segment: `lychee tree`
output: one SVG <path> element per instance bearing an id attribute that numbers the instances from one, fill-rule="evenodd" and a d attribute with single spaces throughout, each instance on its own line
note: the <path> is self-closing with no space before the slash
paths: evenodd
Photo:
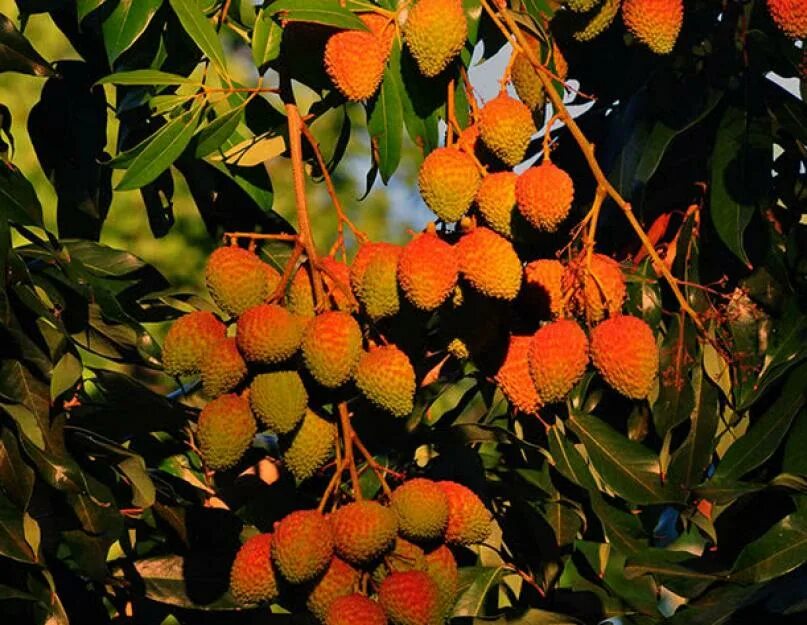
<path id="1" fill-rule="evenodd" d="M 46 81 L 28 116 L 28 135 L 57 196 L 55 233 L 48 229 L 37 194 L 12 159 L 19 122 L 0 104 L 0 589 L 0 610 L 14 623 L 292 623 L 426 625 L 445 623 L 734 623 L 803 620 L 807 596 L 807 362 L 805 306 L 805 162 L 807 110 L 803 102 L 807 11 L 800 0 L 713 3 L 705 0 L 425 0 L 374 3 L 355 0 L 17 0 L 18 24 L 0 13 L 0 70 L 32 74 Z M 199 293 L 176 292 L 155 267 L 100 242 L 113 194 L 139 192 L 154 237 L 166 235 L 176 176 L 182 177 L 217 248 L 209 257 Z M 371 238 L 356 225 L 363 199 L 340 195 L 338 178 L 364 177 L 368 195 L 378 185 L 398 186 L 396 211 L 429 214 L 401 245 Z M 45 13 L 81 59 L 49 62 L 23 34 L 28 18 Z M 311 191 L 324 186 L 337 227 L 316 233 Z M 366 167 L 342 158 L 352 141 L 366 144 Z M 292 174 L 289 188 L 273 187 L 269 172 L 279 163 Z M 286 220 L 273 209 L 276 194 L 294 199 L 294 216 Z M 416 186 L 399 174 L 409 153 L 418 153 Z M 317 124 L 341 120 L 341 131 L 324 142 Z M 113 115 L 118 136 L 107 146 Z"/>

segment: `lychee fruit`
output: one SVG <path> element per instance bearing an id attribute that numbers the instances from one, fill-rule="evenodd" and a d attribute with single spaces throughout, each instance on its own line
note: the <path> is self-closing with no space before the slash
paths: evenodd
<path id="1" fill-rule="evenodd" d="M 207 465 L 214 470 L 228 469 L 237 463 L 249 447 L 256 432 L 256 424 L 248 402 L 245 398 L 231 393 L 219 397 L 208 403 L 200 413 L 197 426 L 197 436 L 200 449 Z"/>
<path id="2" fill-rule="evenodd" d="M 371 33 L 375 35 L 380 41 L 385 60 L 388 58 L 395 39 L 396 30 L 394 20 L 384 15 L 372 12 L 358 14 L 358 17 L 367 27 Z"/>
<path id="3" fill-rule="evenodd" d="M 532 337 L 512 335 L 509 342 L 509 346 L 504 360 L 495 376 L 496 381 L 511 404 L 519 410 L 527 414 L 536 414 L 541 406 L 541 401 L 530 374 L 528 355 Z"/>
<path id="4" fill-rule="evenodd" d="M 531 376 L 538 394 L 544 403 L 550 403 L 562 400 L 584 373 L 588 362 L 588 345 L 586 335 L 577 323 L 571 320 L 558 320 L 541 327 L 531 339 L 528 356 Z"/>
<path id="5" fill-rule="evenodd" d="M 560 317 L 563 312 L 563 280 L 565 269 L 560 261 L 553 259 L 539 259 L 526 264 L 524 272 L 525 294 L 530 306 L 534 307 L 543 317 Z"/>
<path id="6" fill-rule="evenodd" d="M 803 39 L 807 38 L 807 5 L 801 0 L 767 0 L 768 9 L 774 22 L 786 35 L 793 39 Z"/>
<path id="7" fill-rule="evenodd" d="M 424 550 L 419 546 L 399 536 L 395 539 L 395 544 L 391 552 L 387 554 L 372 572 L 372 579 L 376 584 L 380 584 L 387 576 L 393 572 L 400 571 L 417 570 L 426 571 L 426 563 Z"/>
<path id="8" fill-rule="evenodd" d="M 446 542 L 450 544 L 467 545 L 482 543 L 490 533 L 492 515 L 477 495 L 464 485 L 451 481 L 442 481 L 437 483 L 442 489 L 447 498 L 449 512 L 445 538 Z"/>
<path id="9" fill-rule="evenodd" d="M 355 375 L 356 384 L 362 394 L 374 404 L 399 418 L 412 413 L 414 396 L 416 388 L 415 371 L 407 355 L 394 345 L 387 345 L 372 348 L 361 356 Z"/>
<path id="10" fill-rule="evenodd" d="M 534 227 L 539 230 L 550 232 L 556 231 L 559 225 L 569 215 L 574 195 L 574 189 L 571 177 L 564 171 L 552 163 L 545 160 L 541 165 L 530 167 L 519 176 L 516 185 L 516 198 L 518 209 L 527 221 Z"/>
<path id="11" fill-rule="evenodd" d="M 277 304 L 260 304 L 245 311 L 239 318 L 237 324 L 236 339 L 238 348 L 248 362 L 266 364 L 276 364 L 289 358 L 296 353 L 301 343 L 304 327 L 303 320 Z"/>
<path id="12" fill-rule="evenodd" d="M 348 100 L 357 102 L 366 100 L 373 96 L 378 88 L 384 72 L 386 61 L 386 54 L 381 40 L 371 32 L 354 30 L 349 30 L 336 33 L 329 38 L 325 48 L 324 61 L 326 71 L 336 87 Z"/>
<path id="13" fill-rule="evenodd" d="M 353 303 L 350 292 L 350 268 L 347 264 L 329 256 L 319 259 L 319 265 L 322 270 L 321 273 L 324 284 L 337 309 L 347 311 L 353 307 Z"/>
<path id="14" fill-rule="evenodd" d="M 575 304 L 580 313 L 585 315 L 588 320 L 595 323 L 604 318 L 606 314 L 613 315 L 620 312 L 626 296 L 625 280 L 619 263 L 607 256 L 600 254 L 593 254 L 591 260 L 590 273 L 585 273 L 585 256 L 574 266 L 570 267 L 564 277 L 564 289 L 574 287 L 573 283 L 580 274 L 586 274 L 582 289 L 578 290 L 575 297 Z"/>
<path id="15" fill-rule="evenodd" d="M 279 594 L 277 581 L 271 557 L 271 547 L 272 535 L 268 533 L 254 535 L 242 545 L 237 553 L 230 572 L 230 592 L 239 604 L 250 604 L 275 601 Z"/>
<path id="16" fill-rule="evenodd" d="M 216 249 L 209 258 L 206 266 L 205 277 L 208 290 L 215 303 L 224 311 L 236 317 L 246 310 L 263 302 L 269 295 L 269 284 L 267 280 L 266 265 L 254 253 L 236 246 L 227 246 Z"/>
<path id="17" fill-rule="evenodd" d="M 225 337 L 226 327 L 215 315 L 206 311 L 196 311 L 186 314 L 174 321 L 165 338 L 162 355 L 164 368 L 169 375 L 175 376 L 199 373 L 203 361 L 207 351 L 211 346 L 216 345 Z"/>
<path id="18" fill-rule="evenodd" d="M 445 301 L 456 284 L 458 277 L 458 259 L 453 247 L 441 239 L 433 232 L 428 230 L 419 234 L 403 247 L 398 261 L 398 281 L 407 299 L 417 308 L 428 311 L 436 309 Z"/>
<path id="19" fill-rule="evenodd" d="M 289 441 L 284 441 L 282 459 L 285 466 L 297 480 L 307 480 L 333 456 L 337 433 L 336 425 L 330 421 L 321 417 L 312 411 L 307 410 L 300 425 L 290 436 Z"/>
<path id="20" fill-rule="evenodd" d="M 515 166 L 523 160 L 532 135 L 537 131 L 530 110 L 525 104 L 511 97 L 504 92 L 485 104 L 480 111 L 479 118 L 480 137 L 488 149 L 503 162 L 510 167 Z"/>
<path id="21" fill-rule="evenodd" d="M 336 599 L 331 605 L 325 620 L 325 625 L 387 625 L 387 620 L 383 610 L 378 603 L 361 594 L 356 593 Z"/>
<path id="22" fill-rule="evenodd" d="M 629 315 L 617 315 L 602 322 L 591 331 L 591 357 L 595 366 L 608 384 L 627 397 L 635 399 L 644 399 L 651 389 L 659 369 L 659 352 L 655 337 L 651 328 L 643 319 Z"/>
<path id="23" fill-rule="evenodd" d="M 461 51 L 467 37 L 467 24 L 461 0 L 418 0 L 409 10 L 403 29 L 404 39 L 422 74 L 428 77 L 435 76 L 444 70 L 447 66 Z"/>
<path id="24" fill-rule="evenodd" d="M 513 172 L 508 171 L 489 174 L 483 178 L 475 198 L 476 204 L 485 222 L 496 232 L 508 238 L 512 236 L 512 230 L 511 223 L 516 203 L 515 188 L 518 175 Z"/>
<path id="25" fill-rule="evenodd" d="M 350 274 L 351 285 L 356 296 L 371 319 L 375 320 L 394 315 L 399 311 L 400 305 L 397 277 L 397 267 L 402 247 L 388 243 L 365 243 L 360 249 L 351 267 Z"/>
<path id="26" fill-rule="evenodd" d="M 454 147 L 442 147 L 434 150 L 425 158 L 419 170 L 418 181 L 420 192 L 427 206 L 442 220 L 448 222 L 458 221 L 468 210 L 473 201 L 481 180 L 480 174 L 472 157 Z"/>
<path id="27" fill-rule="evenodd" d="M 638 39 L 644 43 L 654 52 L 658 54 L 667 54 L 671 52 L 675 44 L 683 22 L 683 0 L 624 0 L 622 4 L 622 14 L 624 22 L 629 31 Z M 807 10 L 802 13 L 807 20 Z"/>
<path id="28" fill-rule="evenodd" d="M 519 292 L 522 278 L 522 269 L 520 261 L 511 243 L 500 235 L 485 227 L 477 227 L 462 236 L 456 246 L 459 258 L 460 273 L 478 291 L 486 296 L 506 300 L 513 300 Z"/>
<path id="29" fill-rule="evenodd" d="M 393 625 L 435 625 L 442 622 L 442 608 L 439 588 L 434 580 L 426 572 L 413 570 L 413 571 L 394 572 L 384 579 L 379 588 L 378 593 L 379 602 Z"/>
<path id="30" fill-rule="evenodd" d="M 250 386 L 249 399 L 253 411 L 263 424 L 273 432 L 280 435 L 289 433 L 297 426 L 305 413 L 308 402 L 308 395 L 301 379 L 297 371 L 275 371 L 256 375 Z"/>
<path id="31" fill-rule="evenodd" d="M 273 560 L 282 576 L 293 585 L 311 581 L 325 571 L 333 555 L 333 537 L 329 521 L 318 510 L 299 510 L 289 514 L 276 524 L 272 540 L 271 553 Z"/>
<path id="32" fill-rule="evenodd" d="M 306 367 L 316 381 L 328 388 L 336 388 L 349 380 L 354 372 L 361 354 L 362 334 L 357 322 L 349 313 L 338 311 L 329 311 L 317 316 L 309 322 L 302 340 L 302 353 Z"/>
<path id="33" fill-rule="evenodd" d="M 216 397 L 232 390 L 243 381 L 247 374 L 247 366 L 237 347 L 235 338 L 224 338 L 210 348 L 202 361 L 201 368 L 201 375 L 204 392 L 208 397 Z"/>
<path id="34" fill-rule="evenodd" d="M 459 574 L 456 560 L 450 548 L 445 544 L 437 547 L 425 555 L 426 571 L 436 583 L 439 591 L 442 614 L 448 615 L 455 601 L 458 588 Z"/>
<path id="35" fill-rule="evenodd" d="M 444 533 L 448 520 L 448 501 L 442 488 L 435 482 L 422 478 L 415 478 L 405 482 L 394 490 L 391 499 L 391 505 L 398 516 L 400 531 L 401 535 L 413 541 L 428 541 L 440 538 Z"/>
<path id="36" fill-rule="evenodd" d="M 324 623 L 330 608 L 334 601 L 341 597 L 351 595 L 360 578 L 360 572 L 335 555 L 331 560 L 324 574 L 314 582 L 306 600 L 306 608 Z"/>
<path id="37" fill-rule="evenodd" d="M 347 561 L 356 565 L 365 565 L 378 558 L 392 549 L 398 529 L 397 519 L 393 511 L 377 502 L 366 500 L 360 500 L 338 508 L 330 517 L 336 552 Z"/>
<path id="38" fill-rule="evenodd" d="M 314 299 L 310 274 L 307 266 L 301 265 L 295 272 L 290 282 L 286 296 L 286 302 L 288 311 L 302 317 L 313 317 L 315 313 Z"/>

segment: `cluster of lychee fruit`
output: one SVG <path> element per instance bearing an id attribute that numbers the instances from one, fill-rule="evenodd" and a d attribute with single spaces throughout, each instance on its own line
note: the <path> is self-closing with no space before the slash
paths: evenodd
<path id="1" fill-rule="evenodd" d="M 371 500 L 358 500 L 339 507 L 328 515 L 314 509 L 296 510 L 277 522 L 272 532 L 254 535 L 243 544 L 232 564 L 230 586 L 233 597 L 243 605 L 277 601 L 280 597 L 304 604 L 306 609 L 327 625 L 437 625 L 444 623 L 455 601 L 458 588 L 458 568 L 453 550 L 483 542 L 491 530 L 491 514 L 473 491 L 455 482 L 415 478 L 401 484 L 392 492 L 387 505 Z"/>

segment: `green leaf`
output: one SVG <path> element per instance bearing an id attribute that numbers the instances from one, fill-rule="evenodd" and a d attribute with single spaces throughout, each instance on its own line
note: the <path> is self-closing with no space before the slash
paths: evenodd
<path id="1" fill-rule="evenodd" d="M 574 414 L 569 417 L 568 425 L 580 439 L 588 452 L 592 463 L 610 488 L 620 496 L 633 503 L 646 504 L 680 501 L 683 497 L 683 493 L 662 484 L 658 456 L 640 444 L 625 437 L 599 419 L 585 414 Z"/>
<path id="2" fill-rule="evenodd" d="M 738 556 L 730 576 L 731 581 L 743 583 L 761 583 L 782 575 L 802 565 L 807 559 L 807 520 L 803 509 L 787 516 L 778 522 L 757 540 L 745 546 Z"/>
<path id="3" fill-rule="evenodd" d="M 205 597 L 210 603 L 200 604 L 194 601 L 188 594 L 189 588 L 200 584 L 226 589 L 228 585 L 226 581 L 219 584 L 208 567 L 202 565 L 204 554 L 195 553 L 193 559 L 187 561 L 179 556 L 156 557 L 137 561 L 134 566 L 143 581 L 147 598 L 160 603 L 197 610 L 215 611 L 220 610 L 230 610 L 240 607 L 227 591 L 219 596 Z"/>
<path id="4" fill-rule="evenodd" d="M 270 13 L 265 9 L 261 9 L 256 20 L 252 35 L 251 47 L 253 60 L 260 74 L 264 73 L 268 64 L 279 57 L 283 32 L 282 28 L 271 17 Z"/>
<path id="5" fill-rule="evenodd" d="M 10 71 L 40 76 L 54 76 L 54 71 L 46 60 L 36 52 L 28 40 L 20 32 L 9 18 L 0 13 L 0 73 Z"/>
<path id="6" fill-rule="evenodd" d="M 33 187 L 17 168 L 12 165 L 0 164 L 0 205 L 0 219 L 10 221 L 25 226 L 42 226 L 42 208 Z"/>
<path id="7" fill-rule="evenodd" d="M 231 137 L 244 117 L 244 108 L 240 106 L 219 116 L 202 129 L 193 137 L 194 149 L 193 153 L 198 158 L 202 158 L 221 147 L 224 142 Z"/>
<path id="8" fill-rule="evenodd" d="M 213 26 L 200 9 L 198 4 L 192 0 L 169 0 L 171 6 L 178 18 L 184 29 L 208 59 L 216 66 L 220 73 L 226 75 L 226 57 L 220 40 Z"/>
<path id="9" fill-rule="evenodd" d="M 146 508 L 150 507 L 154 504 L 156 497 L 156 489 L 154 484 L 148 474 L 144 460 L 141 456 L 132 456 L 121 461 L 118 466 L 130 481 L 133 494 L 132 502 L 135 507 Z"/>
<path id="10" fill-rule="evenodd" d="M 77 15 L 79 24 L 91 13 L 102 5 L 107 0 L 77 0 Z"/>
<path id="11" fill-rule="evenodd" d="M 637 516 L 621 510 L 606 502 L 604 498 L 597 491 L 590 491 L 590 499 L 592 508 L 603 527 L 604 534 L 612 544 L 623 553 L 628 554 L 640 553 L 647 548 L 649 541 Z"/>
<path id="12" fill-rule="evenodd" d="M 140 69 L 138 70 L 124 71 L 111 74 L 100 79 L 96 84 L 139 85 L 139 86 L 162 85 L 177 85 L 181 84 L 192 85 L 197 85 L 201 83 L 182 76 L 152 69 Z"/>
<path id="13" fill-rule="evenodd" d="M 686 420 L 694 409 L 694 392 L 689 378 L 696 358 L 697 336 L 694 326 L 688 318 L 674 315 L 660 351 L 660 387 L 658 399 L 653 406 L 653 421 L 658 435 L 663 438 L 668 431 Z"/>
<path id="14" fill-rule="evenodd" d="M 77 355 L 71 351 L 67 351 L 59 360 L 54 367 L 50 387 L 51 398 L 55 400 L 63 394 L 74 387 L 81 378 L 83 367 L 81 361 Z"/>
<path id="15" fill-rule="evenodd" d="M 710 213 L 718 235 L 731 252 L 745 264 L 751 266 L 744 248 L 743 237 L 746 228 L 750 222 L 758 204 L 768 197 L 770 182 L 770 153 L 773 148 L 769 116 L 751 117 L 745 109 L 730 107 L 726 111 L 718 127 L 711 169 Z"/>
<path id="16" fill-rule="evenodd" d="M 28 465 L 23 456 L 15 434 L 11 428 L 5 427 L 0 434 L 0 490 L 6 494 L 16 507 L 22 510 L 27 509 L 33 490 L 35 478 L 33 469 Z"/>
<path id="17" fill-rule="evenodd" d="M 386 71 L 379 93 L 369 107 L 367 127 L 372 141 L 374 158 L 378 166 L 382 179 L 386 185 L 400 164 L 403 127 L 403 114 L 400 93 L 404 86 L 400 82 L 400 76 L 394 72 Z"/>
<path id="18" fill-rule="evenodd" d="M 687 488 L 700 482 L 704 472 L 710 461 L 715 448 L 715 436 L 719 420 L 719 399 L 717 389 L 711 384 L 702 368 L 698 366 L 693 373 L 692 384 L 694 391 L 694 408 L 690 416 L 690 428 L 687 437 L 678 449 L 672 455 L 668 472 L 668 479 Z"/>
<path id="19" fill-rule="evenodd" d="M 580 453 L 567 438 L 565 434 L 556 423 L 548 432 L 549 450 L 555 463 L 555 467 L 563 476 L 586 489 L 596 489 L 597 485 L 589 469 Z"/>
<path id="20" fill-rule="evenodd" d="M 162 4 L 163 0 L 118 0 L 116 7 L 103 22 L 102 27 L 103 39 L 110 65 L 114 64 L 115 60 L 133 44 L 143 33 L 156 12 Z"/>
<path id="21" fill-rule="evenodd" d="M 346 29 L 368 30 L 363 22 L 352 12 L 340 5 L 339 0 L 279 0 L 270 4 L 266 9 L 273 15 L 280 14 L 282 19 L 289 22 L 311 22 Z"/>
<path id="22" fill-rule="evenodd" d="M 35 556 L 26 540 L 23 524 L 23 513 L 15 506 L 0 492 L 0 555 L 22 562 L 31 563 L 36 561 Z"/>
<path id="23" fill-rule="evenodd" d="M 721 460 L 712 479 L 717 482 L 741 477 L 766 461 L 778 448 L 785 436 L 795 416 L 805 404 L 804 381 L 807 374 L 807 365 L 802 365 L 791 372 L 778 398 L 748 431 L 731 446 Z"/>
<path id="24" fill-rule="evenodd" d="M 180 156 L 189 143 L 198 125 L 202 109 L 197 107 L 172 120 L 151 137 L 149 143 L 132 162 L 115 190 L 129 190 L 139 188 L 153 181 Z"/>
<path id="25" fill-rule="evenodd" d="M 458 585 L 457 599 L 452 612 L 452 617 L 474 617 L 482 614 L 486 598 L 491 591 L 497 588 L 506 570 L 503 566 L 496 567 L 464 567 L 460 569 L 460 575 Z"/>

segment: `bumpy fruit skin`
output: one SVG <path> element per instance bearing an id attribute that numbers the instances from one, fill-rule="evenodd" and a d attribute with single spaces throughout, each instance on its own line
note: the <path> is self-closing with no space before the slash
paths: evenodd
<path id="1" fill-rule="evenodd" d="M 282 576 L 293 585 L 311 581 L 325 571 L 333 555 L 333 539 L 330 523 L 318 510 L 299 510 L 289 514 L 276 524 L 272 540 L 272 558 Z"/>
<path id="2" fill-rule="evenodd" d="M 326 44 L 324 56 L 325 70 L 337 88 L 349 101 L 361 101 L 369 99 L 377 90 L 384 72 L 386 56 L 382 41 L 369 31 L 344 31 L 332 35 Z"/>
<path id="3" fill-rule="evenodd" d="M 302 320 L 277 304 L 261 304 L 245 311 L 238 319 L 236 337 L 238 348 L 248 362 L 267 364 L 275 364 L 283 361 L 295 354 L 300 346 L 304 328 Z"/>
<path id="4" fill-rule="evenodd" d="M 311 410 L 307 410 L 300 426 L 292 435 L 287 447 L 283 451 L 282 457 L 285 467 L 299 480 L 308 479 L 332 457 L 336 440 L 337 430 L 336 425 L 319 416 Z"/>
<path id="5" fill-rule="evenodd" d="M 315 316 L 315 312 L 313 294 L 309 272 L 305 266 L 301 266 L 297 270 L 291 280 L 286 297 L 286 302 L 288 311 L 301 317 L 309 318 Z"/>
<path id="6" fill-rule="evenodd" d="M 468 545 L 480 543 L 486 539 L 491 530 L 491 513 L 475 493 L 463 485 L 452 481 L 442 481 L 437 484 L 442 488 L 448 502 L 449 508 L 448 522 L 445 534 L 445 539 L 448 544 Z"/>
<path id="7" fill-rule="evenodd" d="M 544 104 L 545 96 L 543 85 L 530 61 L 524 53 L 517 53 L 511 68 L 511 79 L 517 95 L 525 105 L 533 111 L 540 108 Z M 553 40 L 552 57 L 554 64 L 554 74 L 560 81 L 565 81 L 568 71 L 568 65 L 556 43 Z M 531 48 L 539 60 L 543 57 L 539 42 L 533 37 L 526 35 Z"/>
<path id="8" fill-rule="evenodd" d="M 519 410 L 528 414 L 533 414 L 537 413 L 542 404 L 540 398 L 530 375 L 528 356 L 529 348 L 532 337 L 512 335 L 510 339 L 508 349 L 504 360 L 495 377 L 497 383 L 509 401 Z"/>
<path id="9" fill-rule="evenodd" d="M 542 165 L 531 167 L 521 174 L 516 183 L 516 198 L 519 211 L 530 224 L 537 229 L 549 232 L 555 232 L 560 224 L 569 214 L 574 196 L 574 189 L 572 179 L 567 173 L 550 162 L 543 161 Z"/>
<path id="10" fill-rule="evenodd" d="M 480 137 L 488 149 L 507 165 L 511 167 L 516 165 L 523 160 L 532 135 L 537 131 L 529 108 L 523 103 L 511 97 L 505 93 L 502 93 L 485 104 L 480 111 L 479 123 Z"/>
<path id="11" fill-rule="evenodd" d="M 371 33 L 377 37 L 380 41 L 385 61 L 389 56 L 395 37 L 395 22 L 383 15 L 376 13 L 363 13 L 358 16 L 367 27 Z"/>
<path id="12" fill-rule="evenodd" d="M 329 311 L 315 317 L 306 328 L 302 343 L 302 353 L 307 368 L 316 381 L 328 388 L 335 388 L 348 381 L 353 374 L 360 358 L 362 338 L 361 330 L 355 319 L 348 313 L 337 311 Z"/>
<path id="13" fill-rule="evenodd" d="M 324 625 L 387 625 L 387 620 L 383 610 L 379 604 L 363 595 L 357 593 L 336 599 L 329 609 Z"/>
<path id="14" fill-rule="evenodd" d="M 594 16 L 582 30 L 574 34 L 575 39 L 579 41 L 589 41 L 595 38 L 605 31 L 614 21 L 619 11 L 622 0 L 604 0 L 599 9 Z"/>
<path id="15" fill-rule="evenodd" d="M 562 314 L 563 300 L 563 280 L 565 269 L 560 261 L 553 259 L 539 259 L 526 264 L 524 274 L 527 296 L 531 303 L 543 314 L 547 314 L 552 317 L 557 317 Z"/>
<path id="16" fill-rule="evenodd" d="M 330 517 L 336 552 L 348 562 L 358 565 L 364 565 L 378 558 L 393 548 L 398 526 L 398 522 L 394 512 L 376 501 L 362 500 L 351 503 L 336 510 Z"/>
<path id="17" fill-rule="evenodd" d="M 516 202 L 515 187 L 518 175 L 508 171 L 489 174 L 483 178 L 475 198 L 476 204 L 485 222 L 497 233 L 509 238 L 512 236 L 512 230 L 511 223 Z"/>
<path id="18" fill-rule="evenodd" d="M 208 290 L 212 298 L 221 309 L 231 315 L 238 316 L 247 309 L 263 302 L 269 294 L 269 284 L 267 280 L 266 265 L 255 254 L 237 246 L 218 247 L 211 255 L 206 266 L 205 278 Z"/>
<path id="19" fill-rule="evenodd" d="M 426 571 L 427 567 L 424 550 L 419 546 L 402 538 L 399 536 L 395 541 L 394 549 L 384 557 L 383 561 L 378 564 L 372 572 L 372 579 L 376 584 L 380 584 L 391 572 L 415 570 Z"/>
<path id="20" fill-rule="evenodd" d="M 272 535 L 268 533 L 254 535 L 244 543 L 239 550 L 233 563 L 230 574 L 230 590 L 237 602 L 243 604 L 249 604 L 274 601 L 279 596 L 277 580 L 271 559 L 271 545 Z"/>
<path id="21" fill-rule="evenodd" d="M 209 397 L 216 397 L 232 390 L 243 381 L 247 374 L 247 366 L 236 345 L 235 338 L 225 338 L 211 347 L 202 361 L 201 368 L 201 376 L 205 395 Z"/>
<path id="22" fill-rule="evenodd" d="M 306 606 L 308 610 L 322 621 L 325 622 L 329 609 L 334 601 L 341 597 L 347 596 L 353 593 L 354 588 L 360 579 L 360 572 L 335 555 L 331 560 L 324 575 L 314 582 L 306 600 Z"/>
<path id="23" fill-rule="evenodd" d="M 453 147 L 442 147 L 434 150 L 425 158 L 419 170 L 418 183 L 420 192 L 427 206 L 441 219 L 447 222 L 457 221 L 465 214 L 471 205 L 481 181 L 479 172 L 472 158 L 467 154 Z"/>
<path id="24" fill-rule="evenodd" d="M 432 232 L 427 231 L 418 235 L 405 245 L 400 254 L 398 266 L 398 281 L 407 299 L 417 308 L 428 311 L 436 309 L 446 300 L 458 281 L 458 261 L 455 249 Z"/>
<path id="25" fill-rule="evenodd" d="M 198 420 L 197 435 L 201 451 L 207 465 L 214 470 L 223 470 L 235 465 L 249 447 L 256 432 L 256 424 L 247 399 L 233 394 L 227 394 L 209 402 L 201 412 Z"/>
<path id="26" fill-rule="evenodd" d="M 442 615 L 447 615 L 455 603 L 458 587 L 459 575 L 457 564 L 453 554 L 449 547 L 445 545 L 441 545 L 425 555 L 427 572 L 435 581 L 439 590 Z"/>
<path id="27" fill-rule="evenodd" d="M 391 505 L 398 517 L 399 523 L 399 530 L 402 536 L 414 541 L 425 541 L 437 539 L 443 535 L 448 521 L 448 501 L 441 487 L 436 483 L 430 480 L 422 478 L 414 478 L 397 487 L 392 494 Z"/>
<path id="28" fill-rule="evenodd" d="M 584 373 L 588 362 L 588 342 L 585 334 L 576 322 L 569 320 L 559 320 L 550 323 L 539 329 L 531 339 L 528 356 L 531 376 L 539 396 L 546 404 L 562 400 Z"/>
<path id="29" fill-rule="evenodd" d="M 410 9 L 403 28 L 405 41 L 422 74 L 428 77 L 437 76 L 459 54 L 467 38 L 467 23 L 460 0 L 420 0 Z"/>
<path id="30" fill-rule="evenodd" d="M 620 312 L 626 296 L 626 289 L 624 277 L 618 262 L 607 256 L 600 254 L 593 254 L 591 260 L 591 273 L 587 274 L 582 288 L 577 291 L 574 301 L 576 308 L 580 314 L 584 314 L 588 320 L 595 323 L 604 318 L 606 314 L 613 315 Z M 570 266 L 565 275 L 563 281 L 563 289 L 574 288 L 574 283 L 584 271 L 585 256 L 574 266 Z"/>
<path id="31" fill-rule="evenodd" d="M 625 0 L 622 4 L 622 16 L 626 26 L 636 38 L 643 42 L 654 52 L 658 54 L 667 54 L 672 51 L 683 23 L 683 0 Z"/>
<path id="32" fill-rule="evenodd" d="M 382 583 L 378 592 L 379 602 L 393 625 L 436 625 L 442 622 L 442 608 L 439 590 L 435 581 L 426 573 L 422 571 L 406 571 L 391 573 Z"/>
<path id="33" fill-rule="evenodd" d="M 460 273 L 478 291 L 486 296 L 506 300 L 513 300 L 519 292 L 522 278 L 522 268 L 518 257 L 511 243 L 500 235 L 485 227 L 477 227 L 461 237 L 456 246 L 459 258 Z"/>
<path id="34" fill-rule="evenodd" d="M 195 311 L 186 314 L 176 320 L 172 325 L 165 339 L 163 347 L 163 363 L 165 372 L 172 376 L 187 375 L 199 372 L 206 353 L 211 346 L 217 344 L 225 337 L 226 327 L 215 315 L 206 311 Z"/>
<path id="35" fill-rule="evenodd" d="M 351 268 L 350 275 L 350 282 L 354 293 L 372 319 L 376 320 L 397 314 L 400 307 L 397 278 L 397 267 L 402 247 L 386 243 L 367 243 L 361 247 Z"/>
<path id="36" fill-rule="evenodd" d="M 355 375 L 356 384 L 362 394 L 374 404 L 398 417 L 406 416 L 412 412 L 416 383 L 414 368 L 406 354 L 393 345 L 372 348 L 361 356 Z"/>
<path id="37" fill-rule="evenodd" d="M 649 393 L 659 369 L 659 355 L 655 337 L 649 325 L 642 319 L 627 315 L 619 315 L 605 320 L 594 328 L 591 333 L 591 355 L 593 363 L 608 384 L 629 398 L 642 399 Z"/>
<path id="38" fill-rule="evenodd" d="M 323 280 L 326 288 L 338 310 L 349 310 L 352 305 L 350 294 L 350 267 L 343 262 L 339 261 L 332 257 L 328 256 L 320 259 L 320 264 L 322 268 Z"/>
<path id="39" fill-rule="evenodd" d="M 768 0 L 767 5 L 774 22 L 786 35 L 793 39 L 802 39 L 807 38 L 807 5 L 801 0 Z"/>
<path id="40" fill-rule="evenodd" d="M 600 1 L 598 0 L 566 0 L 565 5 L 571 10 L 578 13 L 585 13 L 593 9 L 595 5 Z"/>
<path id="41" fill-rule="evenodd" d="M 305 413 L 308 401 L 308 395 L 301 379 L 297 371 L 276 371 L 256 375 L 250 386 L 249 400 L 253 411 L 263 424 L 276 434 L 286 434 L 291 431 L 299 424 Z"/>

